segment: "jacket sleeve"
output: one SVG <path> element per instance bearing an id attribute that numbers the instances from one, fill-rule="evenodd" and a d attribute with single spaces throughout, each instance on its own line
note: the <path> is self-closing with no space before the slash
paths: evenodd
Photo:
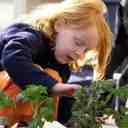
<path id="1" fill-rule="evenodd" d="M 37 45 L 39 42 L 39 40 L 36 34 L 37 33 L 26 31 L 20 31 L 22 32 L 18 32 L 10 36 L 12 38 L 9 38 L 3 49 L 1 59 L 3 68 L 7 71 L 10 76 L 15 83 L 22 87 L 28 84 L 40 84 L 48 87 L 49 89 L 57 83 L 57 81 L 55 80 L 47 74 L 36 67 L 35 67 L 33 62 L 32 59 L 32 52 L 36 49 L 37 51 Z"/>

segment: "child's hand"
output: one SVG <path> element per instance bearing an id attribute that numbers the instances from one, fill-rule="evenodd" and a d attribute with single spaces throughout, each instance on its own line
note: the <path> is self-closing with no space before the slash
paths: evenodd
<path id="1" fill-rule="evenodd" d="M 75 92 L 76 91 L 79 89 L 80 89 L 81 86 L 76 84 L 67 84 L 61 83 L 57 83 L 57 84 L 53 86 L 51 90 L 54 95 L 62 96 L 66 96 L 64 95 L 69 96 L 73 96 L 73 95 Z"/>

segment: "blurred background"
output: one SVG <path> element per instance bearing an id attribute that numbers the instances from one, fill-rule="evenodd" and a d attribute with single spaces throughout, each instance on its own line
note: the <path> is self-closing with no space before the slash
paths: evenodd
<path id="1" fill-rule="evenodd" d="M 32 8 L 34 8 L 40 4 L 48 2 L 53 2 L 62 1 L 60 0 L 0 0 L 0 29 L 1 29 L 5 26 L 9 24 L 7 23 L 11 23 L 12 20 L 16 18 L 22 14 L 29 12 Z"/>
<path id="2" fill-rule="evenodd" d="M 13 0 L 0 0 L 0 28 L 1 28 L 6 24 L 12 20 L 14 15 L 13 12 L 14 14 L 13 9 Z"/>

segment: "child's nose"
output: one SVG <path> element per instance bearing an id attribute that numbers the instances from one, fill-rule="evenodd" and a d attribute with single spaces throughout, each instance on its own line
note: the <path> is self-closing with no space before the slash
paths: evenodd
<path id="1" fill-rule="evenodd" d="M 83 47 L 81 48 L 80 48 L 76 50 L 76 54 L 79 56 L 83 56 L 84 53 L 85 55 L 85 48 Z"/>
<path id="2" fill-rule="evenodd" d="M 79 58 L 82 60 L 84 59 L 85 55 L 85 53 L 84 53 L 82 54 L 81 54 Z"/>
<path id="3" fill-rule="evenodd" d="M 83 59 L 85 55 L 85 52 L 76 51 L 76 54 L 79 59 Z"/>

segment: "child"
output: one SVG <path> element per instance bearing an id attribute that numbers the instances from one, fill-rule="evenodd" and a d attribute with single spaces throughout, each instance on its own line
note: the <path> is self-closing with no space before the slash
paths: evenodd
<path id="1" fill-rule="evenodd" d="M 68 0 L 63 2 L 50 5 L 46 6 L 46 12 L 44 7 L 37 10 L 38 16 L 34 15 L 31 17 L 34 22 L 24 23 L 17 23 L 10 26 L 0 33 L 0 67 L 1 71 L 5 70 L 8 74 L 11 79 L 16 85 L 16 86 L 22 88 L 29 84 L 41 84 L 47 87 L 50 92 L 55 95 L 68 95 L 70 91 L 75 91 L 80 88 L 80 85 L 72 84 L 66 84 L 66 80 L 69 78 L 71 65 L 77 65 L 79 69 L 79 63 L 77 63 L 80 58 L 81 61 L 85 54 L 85 52 L 94 49 L 97 54 L 97 60 L 98 62 L 96 68 L 97 74 L 97 78 L 102 78 L 105 73 L 105 69 L 108 62 L 111 49 L 111 33 L 103 15 L 104 9 L 103 10 L 104 5 L 102 1 L 92 0 Z M 59 82 L 52 77 L 44 71 L 41 70 L 47 68 L 51 68 L 58 72 L 63 81 Z M 36 66 L 35 64 L 40 65 Z"/>

